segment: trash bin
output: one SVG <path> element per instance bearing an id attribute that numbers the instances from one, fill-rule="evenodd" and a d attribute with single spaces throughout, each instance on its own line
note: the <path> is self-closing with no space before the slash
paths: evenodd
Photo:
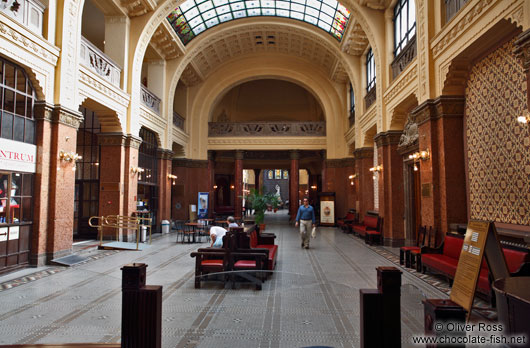
<path id="1" fill-rule="evenodd" d="M 141 230 L 141 236 L 140 240 L 143 244 L 146 240 L 147 230 L 147 226 L 143 225 L 140 226 Z"/>
<path id="2" fill-rule="evenodd" d="M 167 220 L 162 220 L 161 223 L 162 234 L 166 234 L 169 233 L 170 229 L 170 222 Z"/>

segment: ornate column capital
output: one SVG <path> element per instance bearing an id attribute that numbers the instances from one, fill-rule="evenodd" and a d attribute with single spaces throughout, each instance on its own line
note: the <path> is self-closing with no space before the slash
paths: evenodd
<path id="1" fill-rule="evenodd" d="M 298 150 L 291 150 L 290 153 L 290 159 L 293 160 L 299 160 L 300 158 L 300 151 Z"/>
<path id="2" fill-rule="evenodd" d="M 138 150 L 142 142 L 142 139 L 139 137 L 129 134 L 126 137 L 124 146 L 126 147 L 130 147 Z"/>
<path id="3" fill-rule="evenodd" d="M 64 106 L 57 104 L 54 107 L 52 114 L 52 122 L 62 124 L 73 128 L 77 130 L 83 120 L 83 116 L 82 116 L 81 112 L 72 110 L 64 107 Z"/>
<path id="4" fill-rule="evenodd" d="M 513 52 L 517 58 L 521 59 L 524 71 L 527 74 L 530 69 L 530 29 L 523 32 L 519 35 L 514 43 L 514 47 Z"/>
<path id="5" fill-rule="evenodd" d="M 435 99 L 429 99 L 427 100 L 411 111 L 411 116 L 416 123 L 420 125 L 430 120 L 434 120 L 440 118 L 462 118 L 464 113 L 465 101 L 465 96 L 446 96 L 442 95 Z"/>
<path id="6" fill-rule="evenodd" d="M 47 103 L 44 101 L 35 101 L 35 107 L 34 112 L 35 112 L 34 116 L 35 120 L 40 121 L 46 121 L 51 122 L 52 120 L 52 114 L 54 107 L 52 104 Z"/>
<path id="7" fill-rule="evenodd" d="M 115 132 L 117 133 L 102 133 L 98 134 L 98 141 L 99 145 L 104 146 L 125 146 L 126 141 L 127 137 L 125 134 L 119 133 Z"/>
<path id="8" fill-rule="evenodd" d="M 157 157 L 158 159 L 167 160 L 171 160 L 173 157 L 173 151 L 168 149 L 158 148 L 157 151 Z"/>
<path id="9" fill-rule="evenodd" d="M 359 159 L 372 158 L 373 160 L 373 154 L 374 150 L 373 147 L 365 147 L 363 148 L 359 148 L 354 150 L 354 156 L 355 160 Z"/>
<path id="10" fill-rule="evenodd" d="M 243 160 L 244 158 L 244 151 L 242 150 L 236 150 L 235 153 L 235 159 L 238 160 Z"/>
<path id="11" fill-rule="evenodd" d="M 378 147 L 386 146 L 391 145 L 395 145 L 399 144 L 401 136 L 403 133 L 403 131 L 393 130 L 389 130 L 391 131 L 377 133 L 374 139 Z"/>

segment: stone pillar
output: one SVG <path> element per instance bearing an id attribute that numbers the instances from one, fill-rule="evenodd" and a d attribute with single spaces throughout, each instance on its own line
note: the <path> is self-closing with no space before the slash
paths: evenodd
<path id="1" fill-rule="evenodd" d="M 173 180 L 169 178 L 169 174 L 172 174 L 172 163 L 173 151 L 159 148 L 157 153 L 158 161 L 159 202 L 158 207 L 158 211 L 156 225 L 159 226 L 162 220 L 171 220 L 171 200 L 172 184 Z"/>
<path id="2" fill-rule="evenodd" d="M 354 153 L 356 172 L 359 178 L 359 186 L 357 192 L 358 202 L 357 207 L 359 214 L 359 218 L 362 222 L 367 211 L 374 209 L 374 193 L 373 174 L 369 170 L 373 165 L 373 147 L 357 148 Z"/>
<path id="3" fill-rule="evenodd" d="M 235 184 L 234 182 L 235 188 L 235 217 L 242 217 L 242 206 L 243 184 L 243 165 L 244 151 L 240 150 L 236 150 L 235 157 L 235 173 L 234 178 Z"/>
<path id="4" fill-rule="evenodd" d="M 122 77 L 121 86 L 125 89 L 127 85 L 127 81 L 129 46 L 129 41 L 130 19 L 126 16 L 105 16 L 105 54 L 109 56 L 113 60 L 122 67 Z"/>
<path id="5" fill-rule="evenodd" d="M 291 161 L 290 166 L 290 188 L 289 192 L 290 210 L 290 220 L 295 220 L 299 205 L 299 162 L 300 154 L 298 150 L 292 150 L 290 153 L 290 157 Z"/>
<path id="6" fill-rule="evenodd" d="M 429 149 L 430 159 L 420 162 L 421 206 L 422 224 L 435 227 L 438 232 L 438 242 L 447 233 L 449 224 L 467 222 L 466 180 L 464 150 L 463 118 L 465 98 L 457 96 L 441 96 L 434 100 L 430 99 L 420 105 L 411 112 L 419 127 L 419 152 Z"/>
<path id="7" fill-rule="evenodd" d="M 82 120 L 82 115 L 77 111 L 70 110 L 58 105 L 53 106 L 43 103 L 37 103 L 35 112 L 37 148 L 37 170 L 35 176 L 35 196 L 34 221 L 31 254 L 30 260 L 32 264 L 41 265 L 55 258 L 69 254 L 72 248 L 73 234 L 74 195 L 75 173 L 75 162 L 62 160 L 58 157 L 61 152 L 76 153 L 77 130 Z"/>
<path id="8" fill-rule="evenodd" d="M 517 58 L 519 58 L 523 66 L 526 75 L 527 85 L 527 109 L 530 110 L 530 29 L 525 31 L 519 35 L 514 43 L 514 53 Z"/>
<path id="9" fill-rule="evenodd" d="M 124 146 L 124 198 L 123 215 L 130 216 L 136 211 L 138 180 L 138 175 L 132 172 L 132 167 L 137 168 L 138 166 L 139 149 L 142 139 L 138 137 L 129 134 L 126 136 Z"/>
<path id="10" fill-rule="evenodd" d="M 383 166 L 383 170 L 379 176 L 379 213 L 384 218 L 383 229 L 383 235 L 385 243 L 395 247 L 404 245 L 405 238 L 404 219 L 404 190 L 403 167 L 403 157 L 396 151 L 398 146 L 402 131 L 389 131 L 377 134 L 374 139 L 377 144 L 378 152 L 378 163 Z"/>
<path id="11" fill-rule="evenodd" d="M 214 218 L 215 198 L 215 191 L 213 187 L 215 184 L 215 155 L 214 151 L 208 151 L 208 184 L 209 190 L 208 188 L 209 196 L 209 218 Z"/>

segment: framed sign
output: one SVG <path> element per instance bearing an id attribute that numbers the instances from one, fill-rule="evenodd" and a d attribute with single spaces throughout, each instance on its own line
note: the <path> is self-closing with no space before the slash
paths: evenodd
<path id="1" fill-rule="evenodd" d="M 319 198 L 319 209 L 320 225 L 325 226 L 335 226 L 335 192 L 323 192 L 318 194 Z"/>
<path id="2" fill-rule="evenodd" d="M 209 192 L 199 192 L 198 195 L 198 217 L 199 219 L 203 219 L 208 217 Z"/>
<path id="3" fill-rule="evenodd" d="M 483 258 L 484 255 L 494 279 L 504 278 L 509 276 L 504 256 L 498 240 L 497 234 L 494 223 L 486 221 L 471 220 L 468 225 L 459 259 L 453 284 L 450 295 L 450 299 L 467 310 L 469 320 L 473 302 L 474 296 Z"/>

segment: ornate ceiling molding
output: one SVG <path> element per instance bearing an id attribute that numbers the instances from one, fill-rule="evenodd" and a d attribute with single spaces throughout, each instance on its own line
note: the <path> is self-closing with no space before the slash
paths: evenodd
<path id="1" fill-rule="evenodd" d="M 151 42 L 163 56 L 167 60 L 178 58 L 182 55 L 182 51 L 178 43 L 178 37 L 174 33 L 167 23 L 167 21 L 163 21 L 156 30 L 152 37 Z"/>
<path id="2" fill-rule="evenodd" d="M 156 8 L 157 4 L 156 0 L 120 0 L 121 5 L 125 7 L 128 13 L 129 17 L 133 17 L 140 16 L 148 12 L 152 11 Z"/>
<path id="3" fill-rule="evenodd" d="M 355 56 L 361 56 L 365 51 L 369 44 L 368 38 L 366 34 L 362 28 L 359 22 L 353 20 L 350 24 L 352 26 L 348 34 L 342 47 L 342 51 L 350 55 Z"/>

